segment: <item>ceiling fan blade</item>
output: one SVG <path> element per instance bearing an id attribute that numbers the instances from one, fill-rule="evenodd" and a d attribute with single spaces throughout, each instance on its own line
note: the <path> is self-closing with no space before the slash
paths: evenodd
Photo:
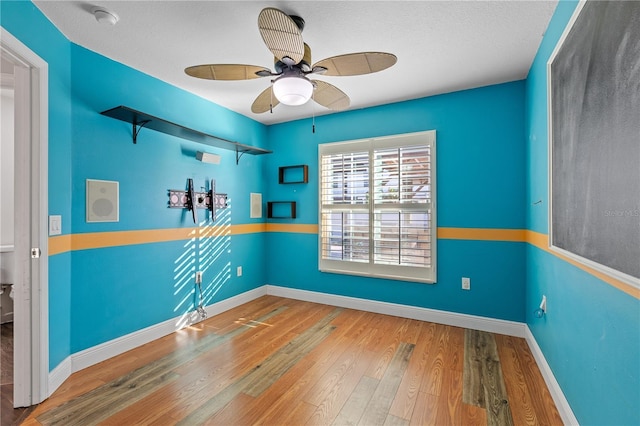
<path id="1" fill-rule="evenodd" d="M 397 61 L 397 57 L 392 54 L 381 52 L 362 52 L 336 56 L 324 59 L 316 63 L 313 67 L 323 67 L 328 70 L 323 75 L 330 76 L 347 76 L 360 75 L 378 72 L 394 65 Z"/>
<path id="2" fill-rule="evenodd" d="M 299 63 L 303 58 L 305 53 L 304 44 L 301 32 L 294 20 L 285 13 L 275 8 L 265 8 L 260 13 L 258 19 L 258 24 L 259 30 L 264 42 L 270 51 L 280 60 L 286 57 L 291 58 L 295 64 Z"/>
<path id="3" fill-rule="evenodd" d="M 212 80 L 247 80 L 262 77 L 256 73 L 266 71 L 271 75 L 271 71 L 263 67 L 250 65 L 232 64 L 206 64 L 202 65 L 192 66 L 185 69 L 186 74 L 193 77 Z"/>
<path id="4" fill-rule="evenodd" d="M 313 99 L 321 105 L 332 110 L 339 111 L 347 109 L 350 104 L 350 99 L 346 94 L 336 87 L 322 80 L 313 80 L 316 85 L 313 94 Z"/>
<path id="5" fill-rule="evenodd" d="M 251 107 L 252 112 L 258 114 L 263 113 L 269 111 L 280 103 L 272 92 L 272 87 L 271 85 L 261 93 L 254 101 Z"/>

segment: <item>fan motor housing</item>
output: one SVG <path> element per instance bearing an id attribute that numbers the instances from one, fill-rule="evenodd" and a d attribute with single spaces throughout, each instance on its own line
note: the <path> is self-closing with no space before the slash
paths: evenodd
<path id="1" fill-rule="evenodd" d="M 302 70 L 306 72 L 311 71 L 311 50 L 308 44 L 304 42 L 304 55 L 302 60 L 296 65 Z M 281 73 L 288 68 L 288 65 L 279 60 L 277 57 L 274 57 L 274 68 L 277 74 Z"/>
<path id="2" fill-rule="evenodd" d="M 299 16 L 295 15 L 289 15 L 289 16 L 294 22 L 301 32 L 304 30 L 305 22 L 303 18 Z"/>

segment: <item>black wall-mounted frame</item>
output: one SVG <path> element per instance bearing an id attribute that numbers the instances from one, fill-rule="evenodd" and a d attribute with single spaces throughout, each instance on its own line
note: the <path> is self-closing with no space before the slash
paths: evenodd
<path id="1" fill-rule="evenodd" d="M 292 218 L 296 218 L 296 201 L 268 201 L 267 204 L 267 217 L 270 218 L 279 219 Z M 288 214 L 286 215 L 274 215 L 274 211 L 276 208 L 279 212 L 281 210 L 276 207 L 279 205 L 285 205 L 287 204 L 289 205 Z"/>
<path id="2" fill-rule="evenodd" d="M 289 184 L 304 183 L 308 183 L 308 165 L 296 165 L 292 166 L 285 166 L 279 167 L 279 184 Z M 300 178 L 295 180 L 291 180 L 291 175 L 294 175 L 294 179 L 300 176 Z"/>

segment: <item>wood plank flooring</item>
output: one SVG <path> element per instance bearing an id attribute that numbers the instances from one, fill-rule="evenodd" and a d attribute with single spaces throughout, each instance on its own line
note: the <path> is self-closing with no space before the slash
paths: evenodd
<path id="1" fill-rule="evenodd" d="M 0 426 L 19 424 L 32 411 L 32 407 L 13 409 L 13 397 L 14 387 L 13 376 L 14 370 L 13 366 L 14 360 L 14 340 L 13 323 L 9 322 L 1 325 L 0 340 Z"/>
<path id="2" fill-rule="evenodd" d="M 46 401 L 36 407 L 23 425 L 254 425 L 510 425 L 563 424 L 525 340 L 517 338 L 271 296 L 265 296 L 74 374 Z"/>

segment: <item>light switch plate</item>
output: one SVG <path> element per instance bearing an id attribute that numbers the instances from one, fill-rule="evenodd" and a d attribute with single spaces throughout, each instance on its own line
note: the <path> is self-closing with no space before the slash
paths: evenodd
<path id="1" fill-rule="evenodd" d="M 61 235 L 62 231 L 62 219 L 61 215 L 50 215 L 49 218 L 49 235 L 52 236 L 57 235 Z"/>

